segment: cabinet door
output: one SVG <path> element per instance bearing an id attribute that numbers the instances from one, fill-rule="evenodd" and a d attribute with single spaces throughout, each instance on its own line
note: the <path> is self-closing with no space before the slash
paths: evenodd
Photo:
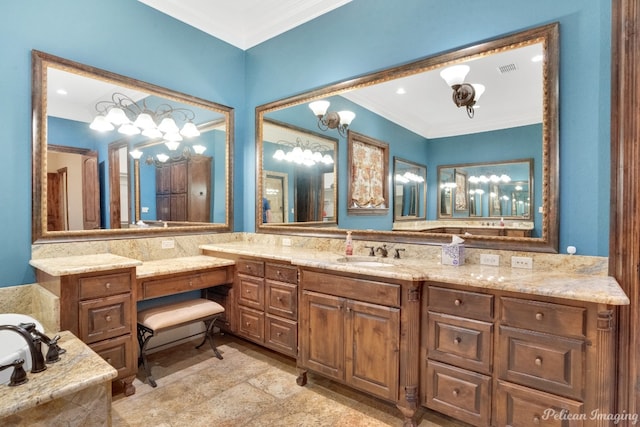
<path id="1" fill-rule="evenodd" d="M 346 330 L 346 353 L 345 364 L 346 382 L 358 388 L 384 398 L 396 400 L 398 396 L 400 328 L 400 309 L 349 300 L 346 304 L 345 316 Z"/>
<path id="2" fill-rule="evenodd" d="M 156 171 L 156 194 L 169 194 L 171 191 L 171 170 L 169 164 L 165 164 L 157 166 Z"/>
<path id="3" fill-rule="evenodd" d="M 196 156 L 191 158 L 189 163 L 188 184 L 188 221 L 195 222 L 211 222 L 211 217 L 210 213 L 211 209 L 211 193 L 210 189 L 211 185 L 211 157 Z"/>
<path id="4" fill-rule="evenodd" d="M 300 329 L 299 333 L 301 341 L 300 350 L 301 365 L 330 377 L 342 380 L 344 376 L 344 321 L 343 308 L 346 301 L 342 298 L 307 291 L 303 291 L 302 299 L 304 307 L 300 321 Z"/>
<path id="5" fill-rule="evenodd" d="M 181 161 L 177 161 L 170 164 L 171 170 L 170 174 L 171 176 L 170 180 L 171 184 L 171 193 L 186 193 L 188 188 L 187 179 L 187 174 L 188 168 L 186 159 Z"/>
<path id="6" fill-rule="evenodd" d="M 171 194 L 170 201 L 171 221 L 187 221 L 187 193 L 180 193 L 178 194 Z"/>

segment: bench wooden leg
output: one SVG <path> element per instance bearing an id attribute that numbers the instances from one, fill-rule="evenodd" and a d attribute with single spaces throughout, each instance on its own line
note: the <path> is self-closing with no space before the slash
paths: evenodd
<path id="1" fill-rule="evenodd" d="M 211 319 L 204 321 L 206 328 L 205 336 L 202 342 L 195 348 L 199 349 L 208 339 L 214 353 L 218 359 L 222 360 L 223 358 L 219 351 L 217 349 L 214 342 L 213 333 L 214 325 L 219 316 L 216 316 Z"/>

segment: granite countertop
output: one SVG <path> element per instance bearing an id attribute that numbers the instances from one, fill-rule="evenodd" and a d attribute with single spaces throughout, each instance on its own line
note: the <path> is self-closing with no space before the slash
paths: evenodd
<path id="1" fill-rule="evenodd" d="M 161 275 L 185 272 L 199 270 L 205 268 L 213 268 L 234 265 L 234 261 L 225 259 L 199 255 L 200 256 L 183 257 L 150 261 L 146 261 L 139 265 L 136 269 L 137 278 L 151 277 Z"/>
<path id="2" fill-rule="evenodd" d="M 94 254 L 88 255 L 59 257 L 35 259 L 30 259 L 30 265 L 52 276 L 59 276 L 109 270 L 113 269 L 134 267 L 143 264 L 138 260 L 108 253 Z"/>
<path id="3" fill-rule="evenodd" d="M 244 256 L 258 256 L 266 259 L 289 262 L 295 265 L 329 270 L 339 272 L 347 272 L 379 277 L 419 281 L 437 281 L 474 287 L 556 297 L 589 302 L 617 305 L 629 305 L 629 299 L 613 277 L 607 276 L 537 270 L 516 269 L 508 267 L 497 267 L 473 264 L 467 264 L 460 266 L 450 266 L 426 260 L 406 258 L 402 260 L 361 257 L 355 258 L 380 262 L 391 265 L 371 267 L 344 262 L 345 256 L 339 253 L 294 247 L 267 246 L 240 242 L 209 244 L 199 246 L 201 250 L 227 253 Z"/>
<path id="4" fill-rule="evenodd" d="M 0 419 L 5 417 L 57 399 L 95 385 L 110 381 L 117 377 L 117 371 L 69 331 L 59 332 L 60 336 L 59 345 L 67 351 L 60 356 L 61 360 L 53 364 L 49 364 L 44 372 L 36 373 L 27 372 L 29 381 L 21 386 L 11 387 L 1 384 Z"/>

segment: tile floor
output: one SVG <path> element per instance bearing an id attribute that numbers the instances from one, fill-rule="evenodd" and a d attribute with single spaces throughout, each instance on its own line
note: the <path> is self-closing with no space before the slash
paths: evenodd
<path id="1" fill-rule="evenodd" d="M 371 397 L 316 375 L 309 374 L 307 386 L 297 386 L 295 361 L 230 335 L 216 336 L 217 345 L 224 359 L 215 358 L 208 344 L 196 351 L 194 341 L 152 354 L 148 358 L 158 385 L 155 389 L 144 383 L 144 374 L 140 373 L 134 383 L 137 391 L 135 395 L 127 397 L 120 393 L 113 396 L 113 427 L 151 426 L 155 427 L 254 426 L 403 426 L 402 417 L 394 405 Z M 462 427 L 467 425 L 430 411 L 421 409 L 418 420 L 420 427 Z"/>

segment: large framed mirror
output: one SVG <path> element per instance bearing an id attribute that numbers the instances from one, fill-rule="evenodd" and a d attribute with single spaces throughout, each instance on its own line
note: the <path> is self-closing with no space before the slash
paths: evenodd
<path id="1" fill-rule="evenodd" d="M 338 215 L 336 224 L 330 227 L 311 227 L 301 223 L 291 223 L 284 227 L 264 224 L 259 206 L 256 212 L 257 232 L 339 237 L 349 228 L 357 239 L 424 244 L 437 244 L 448 241 L 459 227 L 450 227 L 451 233 L 431 232 L 432 225 L 442 225 L 443 221 L 466 222 L 465 226 L 484 227 L 500 216 L 497 203 L 491 210 L 469 212 L 468 194 L 458 200 L 450 199 L 451 209 L 443 207 L 436 173 L 441 165 L 500 163 L 533 157 L 535 169 L 533 176 L 540 196 L 527 212 L 533 226 L 528 236 L 475 234 L 465 239 L 470 247 L 551 252 L 558 251 L 558 154 L 558 91 L 558 24 L 554 23 L 507 35 L 348 80 L 259 106 L 256 111 L 257 170 L 263 171 L 264 145 L 264 127 L 267 120 L 276 119 L 306 129 L 315 129 L 341 140 L 336 160 L 337 168 Z M 424 165 L 428 172 L 426 218 L 399 222 L 391 211 L 384 217 L 353 217 L 347 210 L 345 202 L 348 171 L 343 169 L 347 155 L 346 128 L 389 144 L 390 156 L 405 158 Z M 257 173 L 257 198 L 264 190 L 263 173 Z M 329 110 L 317 112 L 317 101 L 327 101 Z M 451 183 L 464 178 L 460 169 L 458 176 L 451 172 Z M 456 207 L 467 212 L 467 217 L 459 216 Z M 349 112 L 345 122 L 340 113 Z M 457 76 L 461 68 L 465 75 Z"/>
<path id="2" fill-rule="evenodd" d="M 32 237 L 34 242 L 44 241 L 105 238 L 111 236 L 140 236 L 171 233 L 178 234 L 214 231 L 230 231 L 232 227 L 232 195 L 233 109 L 226 106 L 45 53 L 33 50 L 32 55 L 33 153 L 33 216 Z"/>

